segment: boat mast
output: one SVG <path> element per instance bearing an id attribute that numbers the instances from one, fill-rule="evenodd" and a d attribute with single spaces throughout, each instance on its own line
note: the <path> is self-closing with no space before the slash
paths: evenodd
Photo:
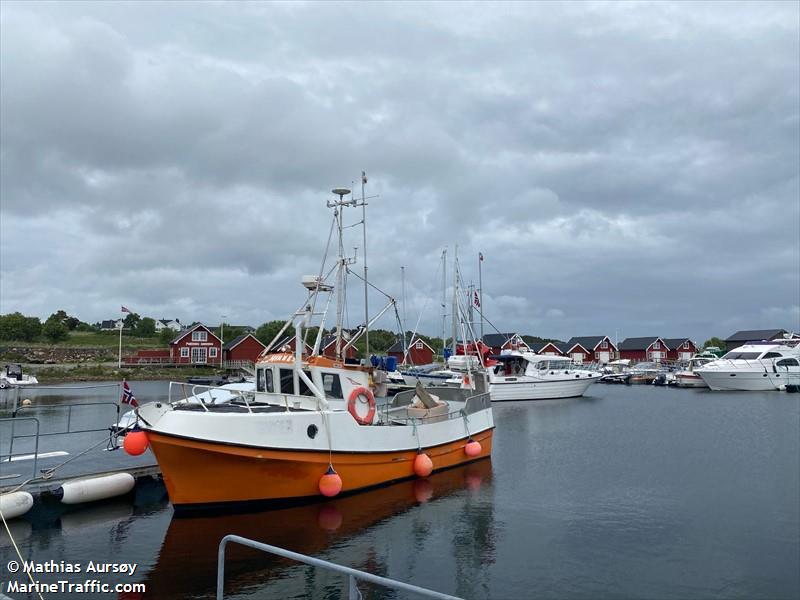
<path id="1" fill-rule="evenodd" d="M 458 261 L 457 257 L 458 247 L 456 243 L 454 251 L 454 287 L 453 296 L 452 319 L 452 355 L 456 356 L 457 344 L 458 310 L 458 298 L 457 300 L 459 278 L 458 273 Z"/>
<path id="2" fill-rule="evenodd" d="M 405 283 L 405 275 L 404 266 L 401 266 L 401 292 L 403 308 L 402 309 L 402 316 L 401 335 L 403 342 L 404 362 L 407 358 L 407 342 L 405 333 L 406 325 L 406 306 Z"/>
<path id="3" fill-rule="evenodd" d="M 444 361 L 444 350 L 446 343 L 446 320 L 447 316 L 446 311 L 446 287 L 447 283 L 446 260 L 447 249 L 445 248 L 442 253 L 442 273 L 443 271 L 442 280 L 442 301 L 441 305 L 442 309 L 442 357 Z"/>
<path id="4" fill-rule="evenodd" d="M 362 169 L 361 188 L 362 224 L 363 226 L 363 243 L 364 265 L 364 292 L 365 314 L 365 361 L 369 360 L 370 351 L 369 346 L 369 321 L 368 298 L 368 269 L 367 264 L 366 213 L 365 190 L 365 185 L 367 181 L 366 173 Z"/>
<path id="5" fill-rule="evenodd" d="M 336 283 L 337 295 L 336 347 L 336 361 L 342 361 L 341 351 L 343 311 L 343 296 L 344 274 L 346 264 L 346 260 L 344 255 L 343 236 L 343 207 L 349 205 L 353 205 L 354 201 L 344 201 L 343 196 L 351 193 L 351 190 L 346 188 L 336 188 L 331 191 L 339 196 L 339 200 L 332 203 L 328 202 L 328 207 L 335 207 L 334 214 L 337 222 L 338 234 L 338 251 Z"/>

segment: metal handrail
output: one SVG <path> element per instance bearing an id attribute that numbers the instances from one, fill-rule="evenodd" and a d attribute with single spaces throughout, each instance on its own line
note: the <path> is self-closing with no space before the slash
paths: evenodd
<path id="1" fill-rule="evenodd" d="M 9 447 L 9 455 L 0 455 L 0 463 L 8 461 L 9 465 L 15 456 L 22 456 L 28 453 L 14 455 L 13 451 L 14 429 L 17 421 L 31 421 L 35 422 L 36 426 L 35 442 L 33 464 L 33 476 L 36 477 L 38 462 L 38 455 L 40 431 L 40 423 L 37 417 L 23 417 L 21 418 L 13 417 L 0 419 L 0 423 L 6 422 L 10 422 L 12 428 L 11 441 Z M 33 435 L 28 436 L 17 436 L 20 437 L 33 437 Z"/>
<path id="2" fill-rule="evenodd" d="M 446 600 L 461 600 L 460 598 L 373 574 L 309 556 L 235 535 L 226 535 L 220 542 L 218 552 L 216 600 L 223 600 L 224 592 L 224 574 L 225 550 L 228 543 L 234 543 L 316 567 L 326 569 L 348 576 L 348 600 L 354 600 L 360 599 L 361 595 L 356 585 L 356 580 L 362 580 L 391 589 L 411 592 L 425 597 Z"/>

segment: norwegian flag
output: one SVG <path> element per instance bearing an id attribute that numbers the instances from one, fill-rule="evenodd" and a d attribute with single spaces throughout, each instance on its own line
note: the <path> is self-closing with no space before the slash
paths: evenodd
<path id="1" fill-rule="evenodd" d="M 479 252 L 479 261 L 484 261 L 484 257 L 482 253 L 483 252 Z"/>
<path id="2" fill-rule="evenodd" d="M 127 308 L 125 306 L 121 306 L 121 312 L 126 313 L 131 313 L 131 311 Z"/>
<path id="3" fill-rule="evenodd" d="M 121 403 L 130 405 L 134 407 L 138 407 L 139 406 L 137 401 L 131 390 L 130 386 L 126 380 L 123 380 L 123 390 L 121 399 Z"/>
<path id="4" fill-rule="evenodd" d="M 480 308 L 481 305 L 480 302 L 479 296 L 477 291 L 474 291 L 474 296 L 473 300 L 474 306 Z"/>

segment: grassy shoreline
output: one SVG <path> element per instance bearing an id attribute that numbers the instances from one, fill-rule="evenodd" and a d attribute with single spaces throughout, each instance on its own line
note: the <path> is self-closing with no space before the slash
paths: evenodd
<path id="1" fill-rule="evenodd" d="M 79 382 L 110 381 L 126 379 L 131 380 L 176 380 L 181 381 L 193 376 L 222 375 L 224 371 L 212 368 L 120 368 L 101 365 L 81 365 L 73 368 L 51 367 L 44 367 L 29 370 L 44 385 Z"/>

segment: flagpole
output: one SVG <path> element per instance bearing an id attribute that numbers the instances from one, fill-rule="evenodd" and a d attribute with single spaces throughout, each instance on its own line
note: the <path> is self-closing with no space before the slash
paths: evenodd
<path id="1" fill-rule="evenodd" d="M 122 332 L 124 325 L 124 320 L 120 325 L 119 345 L 118 362 L 118 369 L 121 369 L 121 362 L 122 340 Z"/>
<path id="2" fill-rule="evenodd" d="M 479 252 L 479 290 L 480 312 L 480 319 L 481 317 L 480 326 L 481 340 L 483 343 L 484 331 L 484 319 L 483 314 L 484 308 L 482 294 L 483 289 L 482 286 L 482 268 L 483 256 L 481 252 Z"/>

